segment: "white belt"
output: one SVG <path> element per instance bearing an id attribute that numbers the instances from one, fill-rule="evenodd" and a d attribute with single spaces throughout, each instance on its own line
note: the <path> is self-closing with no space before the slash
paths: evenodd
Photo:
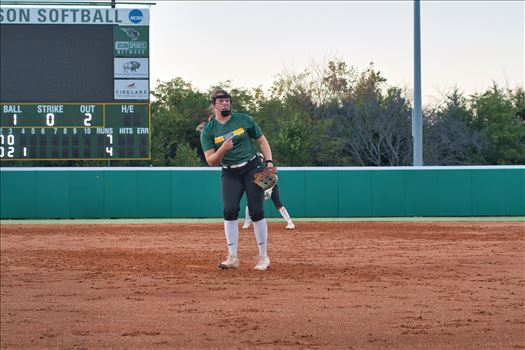
<path id="1" fill-rule="evenodd" d="M 242 167 L 246 165 L 251 161 L 255 159 L 258 156 L 256 155 L 255 155 L 247 161 L 238 164 L 230 165 L 222 165 L 223 168 L 228 169 L 233 169 Z"/>

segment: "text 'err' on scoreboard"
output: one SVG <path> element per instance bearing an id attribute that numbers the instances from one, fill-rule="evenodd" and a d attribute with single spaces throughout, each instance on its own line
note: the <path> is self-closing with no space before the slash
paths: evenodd
<path id="1" fill-rule="evenodd" d="M 98 160 L 143 160 L 150 159 L 150 103 L 0 103 L 0 160 L 80 160 L 85 159 Z"/>

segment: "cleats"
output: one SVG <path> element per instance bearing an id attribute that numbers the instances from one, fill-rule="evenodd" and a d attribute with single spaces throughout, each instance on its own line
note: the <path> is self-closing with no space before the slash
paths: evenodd
<path id="1" fill-rule="evenodd" d="M 295 228 L 295 226 L 293 222 L 289 222 L 286 227 L 287 230 L 294 230 Z"/>
<path id="2" fill-rule="evenodd" d="M 235 256 L 229 255 L 226 259 L 225 261 L 221 262 L 218 266 L 218 268 L 223 269 L 237 269 L 239 266 L 239 259 Z"/>
<path id="3" fill-rule="evenodd" d="M 249 221 L 245 221 L 242 227 L 242 229 L 249 229 L 250 227 L 250 223 Z"/>
<path id="4" fill-rule="evenodd" d="M 264 256 L 266 257 L 259 257 L 258 261 L 255 267 L 253 268 L 256 270 L 263 271 L 267 270 L 270 266 L 270 260 L 268 256 Z"/>

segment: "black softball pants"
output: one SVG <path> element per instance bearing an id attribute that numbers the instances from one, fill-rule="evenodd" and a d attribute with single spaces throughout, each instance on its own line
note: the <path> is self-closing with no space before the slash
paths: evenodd
<path id="1" fill-rule="evenodd" d="M 278 210 L 283 207 L 283 205 L 280 199 L 280 195 L 279 191 L 278 186 L 276 183 L 272 191 L 271 200 L 273 201 L 274 205 Z"/>
<path id="2" fill-rule="evenodd" d="M 224 210 L 224 220 L 237 220 L 239 216 L 240 206 L 240 201 L 245 191 L 246 192 L 247 202 L 250 214 L 250 217 L 253 222 L 264 219 L 264 210 L 263 206 L 264 198 L 264 191 L 254 183 L 254 174 L 262 170 L 261 166 L 262 162 L 258 156 L 243 167 L 233 169 L 229 168 L 223 168 L 221 173 L 222 183 L 222 194 Z"/>

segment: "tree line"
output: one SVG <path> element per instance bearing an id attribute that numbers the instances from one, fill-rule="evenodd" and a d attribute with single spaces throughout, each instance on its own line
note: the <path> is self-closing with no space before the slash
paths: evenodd
<path id="1" fill-rule="evenodd" d="M 212 90 L 218 86 L 227 90 L 232 94 L 233 110 L 250 114 L 259 124 L 270 143 L 277 166 L 407 166 L 412 164 L 412 147 L 411 124 L 412 107 L 409 92 L 390 84 L 372 64 L 361 72 L 340 59 L 333 59 L 323 66 L 313 65 L 300 72 L 281 72 L 270 89 L 236 87 L 229 81 L 212 86 L 206 91 L 200 91 L 180 77 L 164 82 L 159 82 L 153 92 L 151 127 L 151 161 L 111 161 L 111 166 L 206 166 L 200 144 L 200 134 L 195 128 L 211 114 L 209 97 Z M 467 96 L 457 88 L 448 93 L 436 104 L 423 109 L 423 159 L 425 165 L 510 165 L 525 164 L 525 93 L 522 86 L 515 89 L 504 88 L 494 82 L 486 91 Z M 107 166 L 107 161 L 71 161 L 47 162 L 14 162 L 13 166 Z"/>

